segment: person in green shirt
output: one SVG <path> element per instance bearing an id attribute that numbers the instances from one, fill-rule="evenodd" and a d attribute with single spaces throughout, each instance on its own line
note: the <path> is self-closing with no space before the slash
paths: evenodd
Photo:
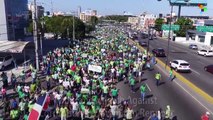
<path id="1" fill-rule="evenodd" d="M 64 104 L 63 107 L 60 108 L 61 120 L 66 120 L 68 116 L 68 109 Z"/>
<path id="2" fill-rule="evenodd" d="M 130 79 L 130 84 L 132 92 L 134 92 L 135 80 L 133 77 L 131 78 Z"/>
<path id="3" fill-rule="evenodd" d="M 146 86 L 147 85 L 143 84 L 140 86 L 141 96 L 142 100 L 144 101 L 145 98 Z"/>
<path id="4" fill-rule="evenodd" d="M 169 76 L 168 80 L 173 81 L 175 77 L 174 75 L 173 77 L 173 72 L 172 67 L 169 72 Z"/>
<path id="5" fill-rule="evenodd" d="M 115 87 L 114 86 L 111 90 L 111 92 L 113 99 L 117 99 L 118 93 L 118 89 Z"/>
<path id="6" fill-rule="evenodd" d="M 158 87 L 160 82 L 161 76 L 161 74 L 158 72 L 159 73 L 155 74 L 156 84 Z"/>
<path id="7" fill-rule="evenodd" d="M 103 91 L 103 96 L 105 99 L 108 95 L 108 89 L 109 89 L 108 85 L 105 85 L 102 87 Z"/>
<path id="8" fill-rule="evenodd" d="M 10 118 L 13 120 L 18 120 L 19 116 L 19 111 L 16 109 L 14 109 L 10 111 Z"/>

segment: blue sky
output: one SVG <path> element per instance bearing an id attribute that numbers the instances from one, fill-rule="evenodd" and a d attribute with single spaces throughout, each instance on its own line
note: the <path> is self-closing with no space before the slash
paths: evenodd
<path id="1" fill-rule="evenodd" d="M 52 0 L 53 2 L 53 7 L 54 11 L 71 11 L 76 10 L 77 12 L 77 6 L 81 6 L 82 11 L 83 11 L 90 8 L 91 9 L 95 9 L 99 12 L 97 13 L 103 15 L 114 14 L 123 14 L 124 10 L 135 15 L 138 15 L 145 11 L 158 15 L 158 13 L 162 13 L 165 14 L 170 13 L 170 8 L 168 0 L 161 0 L 163 1 L 159 2 L 156 0 Z M 184 15 L 201 15 L 205 16 L 206 15 L 213 16 L 213 0 L 208 0 L 208 7 L 207 5 L 208 11 L 206 12 L 201 14 L 199 8 L 197 7 L 183 7 L 182 10 L 181 14 Z M 42 3 L 46 10 L 51 10 L 51 0 L 36 0 L 39 2 L 37 3 Z M 174 10 L 177 14 L 178 11 L 176 6 Z"/>

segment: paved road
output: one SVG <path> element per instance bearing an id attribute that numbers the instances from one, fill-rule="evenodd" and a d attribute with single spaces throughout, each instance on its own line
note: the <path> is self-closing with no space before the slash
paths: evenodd
<path id="1" fill-rule="evenodd" d="M 164 112 L 165 110 L 167 105 L 170 105 L 173 112 L 173 116 L 176 116 L 178 120 L 198 120 L 202 114 L 206 112 L 206 109 L 194 99 L 194 98 L 190 96 L 194 94 L 190 94 L 186 92 L 181 88 L 181 83 L 176 80 L 172 81 L 174 82 L 168 81 L 168 74 L 163 68 L 159 66 L 155 66 L 154 70 L 150 71 L 146 70 L 144 73 L 141 83 L 137 83 L 136 87 L 137 92 L 136 93 L 132 93 L 128 84 L 124 84 L 124 82 L 121 82 L 117 85 L 120 90 L 120 94 L 121 96 L 120 100 L 124 100 L 128 99 L 134 108 L 135 112 L 137 110 L 139 115 L 138 120 L 143 120 L 143 116 L 146 119 L 151 115 L 153 111 L 158 111 L 160 107 Z M 150 90 L 148 90 L 147 97 L 145 101 L 144 100 L 144 103 L 140 97 L 140 92 L 138 89 L 142 83 L 146 83 Z M 162 73 L 162 82 L 161 80 L 162 85 L 158 87 L 155 84 L 154 74 L 158 72 Z"/>
<path id="2" fill-rule="evenodd" d="M 190 65 L 190 67 L 192 71 L 191 73 L 182 73 L 183 76 L 189 80 L 194 84 L 203 90 L 210 95 L 213 96 L 213 78 L 212 80 L 213 75 L 205 71 L 204 70 L 204 66 L 208 65 L 213 64 L 213 57 L 209 57 L 199 56 L 196 54 L 197 51 L 189 49 L 188 47 L 184 46 L 183 46 L 172 41 L 171 43 L 170 41 L 170 54 L 169 61 L 176 59 L 180 59 L 188 61 Z M 150 50 L 154 49 L 155 48 L 164 48 L 167 53 L 167 42 L 166 40 L 156 39 L 150 41 Z M 165 62 L 166 60 L 166 58 L 160 58 L 161 60 Z M 147 41 L 147 39 L 141 39 L 139 40 L 146 41 Z"/>

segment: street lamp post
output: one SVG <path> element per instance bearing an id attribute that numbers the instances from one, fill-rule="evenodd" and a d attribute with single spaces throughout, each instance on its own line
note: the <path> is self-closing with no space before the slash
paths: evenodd
<path id="1" fill-rule="evenodd" d="M 169 59 L 170 47 L 171 33 L 171 28 L 173 17 L 172 18 L 173 9 L 173 5 L 171 5 L 171 11 L 170 15 L 169 28 L 168 42 L 167 51 L 167 55 L 166 64 L 165 68 L 168 64 Z"/>
<path id="2" fill-rule="evenodd" d="M 171 7 L 170 19 L 169 24 L 169 30 L 168 41 L 167 52 L 167 56 L 165 68 L 168 64 L 170 51 L 168 50 L 170 50 L 170 46 L 171 34 L 171 29 L 173 18 L 172 14 L 173 12 L 173 5 L 171 4 L 171 0 L 169 0 Z M 187 3 L 188 2 L 191 0 L 182 0 Z M 180 8 L 179 10 L 179 17 L 180 15 Z M 181 0 L 177 0 L 175 2 L 179 1 Z M 162 0 L 157 0 L 160 1 Z"/>

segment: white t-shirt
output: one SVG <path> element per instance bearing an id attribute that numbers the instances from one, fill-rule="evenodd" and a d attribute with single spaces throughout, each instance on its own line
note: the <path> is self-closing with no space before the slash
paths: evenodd
<path id="1" fill-rule="evenodd" d="M 113 67 L 111 70 L 111 73 L 114 73 L 115 69 Z"/>
<path id="2" fill-rule="evenodd" d="M 129 107 L 127 110 L 126 119 L 132 119 L 133 117 L 133 110 L 131 109 L 130 111 Z"/>
<path id="3" fill-rule="evenodd" d="M 73 102 L 71 103 L 72 105 L 72 109 L 74 110 L 78 110 L 79 105 L 78 104 L 77 102 Z"/>
<path id="4" fill-rule="evenodd" d="M 115 116 L 116 115 L 117 107 L 116 105 L 111 105 L 110 107 L 112 115 Z"/>
<path id="5" fill-rule="evenodd" d="M 55 98 L 58 100 L 60 100 L 62 96 L 63 95 L 57 94 L 56 93 Z"/>
<path id="6" fill-rule="evenodd" d="M 30 87 L 28 86 L 24 86 L 24 90 L 27 94 L 29 91 Z"/>

